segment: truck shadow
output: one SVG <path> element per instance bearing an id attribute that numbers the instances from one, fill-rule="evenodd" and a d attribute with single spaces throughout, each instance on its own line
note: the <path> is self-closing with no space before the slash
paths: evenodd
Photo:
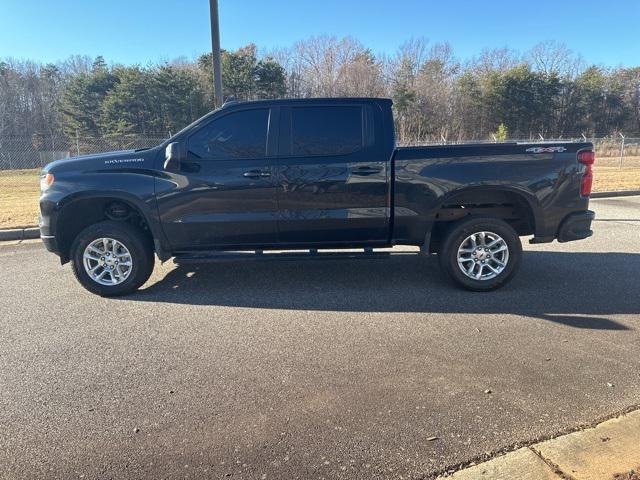
<path id="1" fill-rule="evenodd" d="M 634 327 L 603 317 L 610 314 L 640 314 L 640 288 L 637 281 L 640 270 L 640 254 L 613 253 L 525 252 L 522 268 L 517 277 L 503 289 L 489 293 L 466 292 L 449 284 L 440 271 L 435 257 L 424 258 L 403 256 L 380 260 L 364 260 L 251 262 L 176 266 L 161 280 L 125 300 L 198 305 L 211 305 L 256 308 L 359 312 L 395 312 L 513 314 L 539 318 L 576 328 L 614 330 L 628 330 Z"/>

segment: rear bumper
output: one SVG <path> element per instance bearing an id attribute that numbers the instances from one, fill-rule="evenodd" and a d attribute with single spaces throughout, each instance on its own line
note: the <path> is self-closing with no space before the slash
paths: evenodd
<path id="1" fill-rule="evenodd" d="M 593 231 L 591 229 L 591 224 L 595 217 L 595 212 L 588 210 L 587 211 L 574 213 L 567 216 L 560 225 L 557 236 L 558 241 L 562 243 L 572 241 L 584 239 L 593 235 Z"/>

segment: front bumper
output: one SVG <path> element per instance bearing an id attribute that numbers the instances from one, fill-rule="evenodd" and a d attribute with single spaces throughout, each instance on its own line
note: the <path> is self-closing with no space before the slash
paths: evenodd
<path id="1" fill-rule="evenodd" d="M 50 252 L 57 254 L 59 253 L 56 239 L 54 236 L 42 235 L 41 233 L 41 238 L 44 244 L 46 249 Z"/>
<path id="2" fill-rule="evenodd" d="M 40 237 L 48 251 L 59 255 L 58 244 L 55 235 L 52 235 L 51 226 L 51 214 L 54 203 L 41 200 L 40 204 L 41 210 L 39 221 Z"/>
<path id="3" fill-rule="evenodd" d="M 560 243 L 584 239 L 593 235 L 593 231 L 591 229 L 591 223 L 595 217 L 595 212 L 588 210 L 585 211 L 574 213 L 567 216 L 562 222 L 558 230 L 557 239 Z"/>

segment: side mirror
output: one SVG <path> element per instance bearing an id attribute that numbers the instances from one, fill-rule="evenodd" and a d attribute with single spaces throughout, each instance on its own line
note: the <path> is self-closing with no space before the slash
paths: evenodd
<path id="1" fill-rule="evenodd" d="M 181 162 L 184 156 L 183 151 L 179 142 L 173 142 L 166 146 L 165 152 L 165 156 L 164 169 L 166 170 L 179 171 L 181 166 Z"/>

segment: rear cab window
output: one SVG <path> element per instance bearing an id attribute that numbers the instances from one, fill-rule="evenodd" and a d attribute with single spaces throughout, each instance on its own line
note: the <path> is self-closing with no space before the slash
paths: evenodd
<path id="1" fill-rule="evenodd" d="M 286 156 L 304 157 L 313 156 L 338 156 L 352 154 L 373 145 L 373 113 L 370 107 L 366 105 L 332 105 L 330 106 L 292 106 L 288 109 L 283 110 L 283 123 L 290 126 L 280 140 L 280 154 Z"/>

